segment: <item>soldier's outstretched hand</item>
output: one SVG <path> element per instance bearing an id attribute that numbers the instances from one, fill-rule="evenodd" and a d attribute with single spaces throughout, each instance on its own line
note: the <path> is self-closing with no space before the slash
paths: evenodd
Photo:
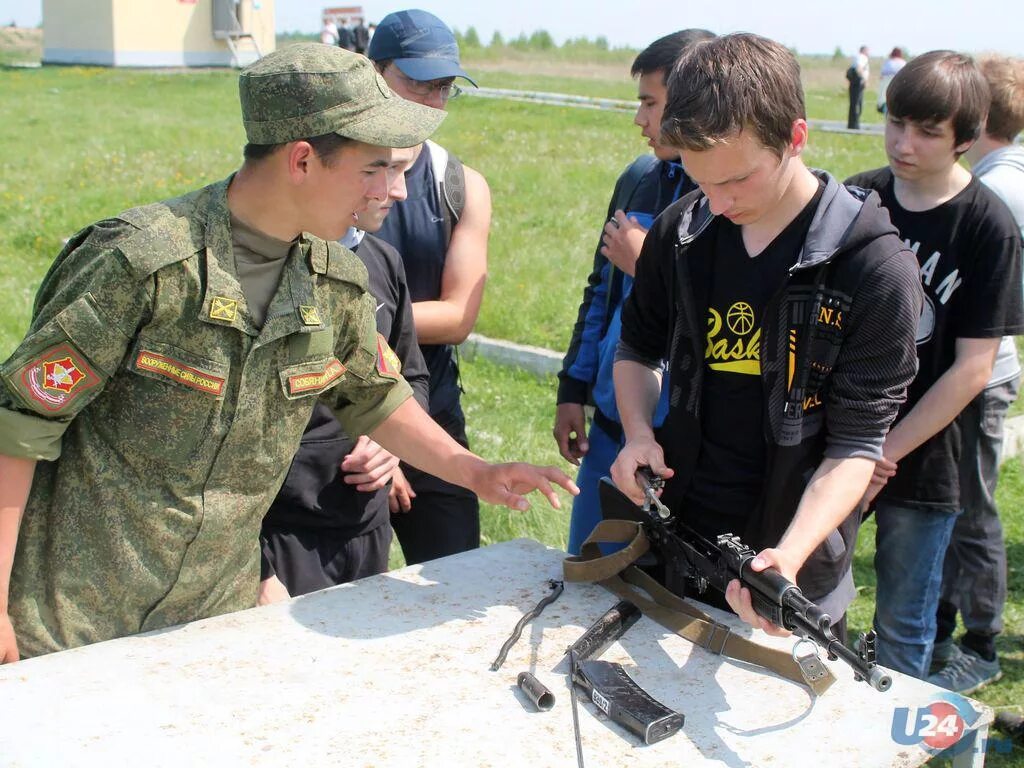
<path id="1" fill-rule="evenodd" d="M 489 464 L 479 470 L 479 478 L 472 489 L 482 500 L 521 511 L 528 509 L 530 504 L 525 495 L 535 490 L 539 491 L 545 496 L 552 507 L 560 510 L 561 504 L 552 484 L 560 486 L 573 495 L 577 495 L 579 490 L 575 483 L 559 469 L 549 466 L 541 466 L 525 463 L 506 463 L 502 464 Z"/>

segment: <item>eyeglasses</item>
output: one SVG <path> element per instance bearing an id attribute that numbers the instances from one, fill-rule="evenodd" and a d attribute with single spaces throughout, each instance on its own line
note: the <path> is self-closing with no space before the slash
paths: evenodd
<path id="1" fill-rule="evenodd" d="M 408 77 L 395 66 L 395 70 L 410 92 L 421 97 L 430 97 L 434 91 L 438 92 L 444 102 L 457 97 L 464 91 L 452 81 L 454 80 L 445 79 L 429 81 L 420 81 Z"/>

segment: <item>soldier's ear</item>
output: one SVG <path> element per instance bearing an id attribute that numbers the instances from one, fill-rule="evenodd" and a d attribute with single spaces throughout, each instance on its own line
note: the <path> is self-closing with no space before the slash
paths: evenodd
<path id="1" fill-rule="evenodd" d="M 290 179 L 296 184 L 302 184 L 310 172 L 314 164 L 320 162 L 318 157 L 312 145 L 305 140 L 288 143 L 286 153 L 287 170 Z"/>

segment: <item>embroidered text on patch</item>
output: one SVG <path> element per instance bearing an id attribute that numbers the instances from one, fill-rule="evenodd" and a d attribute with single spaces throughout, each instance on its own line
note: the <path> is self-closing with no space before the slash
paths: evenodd
<path id="1" fill-rule="evenodd" d="M 211 393 L 218 396 L 222 394 L 225 384 L 225 379 L 197 369 L 163 355 L 141 349 L 136 359 L 137 368 L 162 375 L 194 389 Z"/>
<path id="2" fill-rule="evenodd" d="M 323 371 L 298 374 L 288 377 L 289 393 L 294 394 L 322 389 L 342 375 L 346 369 L 344 365 L 336 359 L 332 359 L 326 366 Z"/>
<path id="3" fill-rule="evenodd" d="M 99 383 L 99 378 L 75 349 L 68 344 L 61 344 L 47 350 L 22 368 L 21 379 L 31 398 L 49 411 L 57 411 L 67 406 L 79 395 Z"/>

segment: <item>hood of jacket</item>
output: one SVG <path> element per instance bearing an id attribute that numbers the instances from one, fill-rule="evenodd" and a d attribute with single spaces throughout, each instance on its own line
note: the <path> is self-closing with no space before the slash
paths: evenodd
<path id="1" fill-rule="evenodd" d="M 876 192 L 853 187 L 846 187 L 826 171 L 811 170 L 824 185 L 822 196 L 809 228 L 804 246 L 790 272 L 817 266 L 848 250 L 858 250 L 867 243 L 888 234 L 898 234 Z M 684 245 L 695 239 L 708 227 L 715 217 L 711 212 L 707 199 L 698 189 L 679 202 L 683 209 L 679 221 L 677 235 L 679 244 Z"/>
<path id="2" fill-rule="evenodd" d="M 995 150 L 987 154 L 976 164 L 972 167 L 972 171 L 975 176 L 981 176 L 997 167 L 1009 167 L 1024 173 L 1024 146 L 1013 145 Z"/>

